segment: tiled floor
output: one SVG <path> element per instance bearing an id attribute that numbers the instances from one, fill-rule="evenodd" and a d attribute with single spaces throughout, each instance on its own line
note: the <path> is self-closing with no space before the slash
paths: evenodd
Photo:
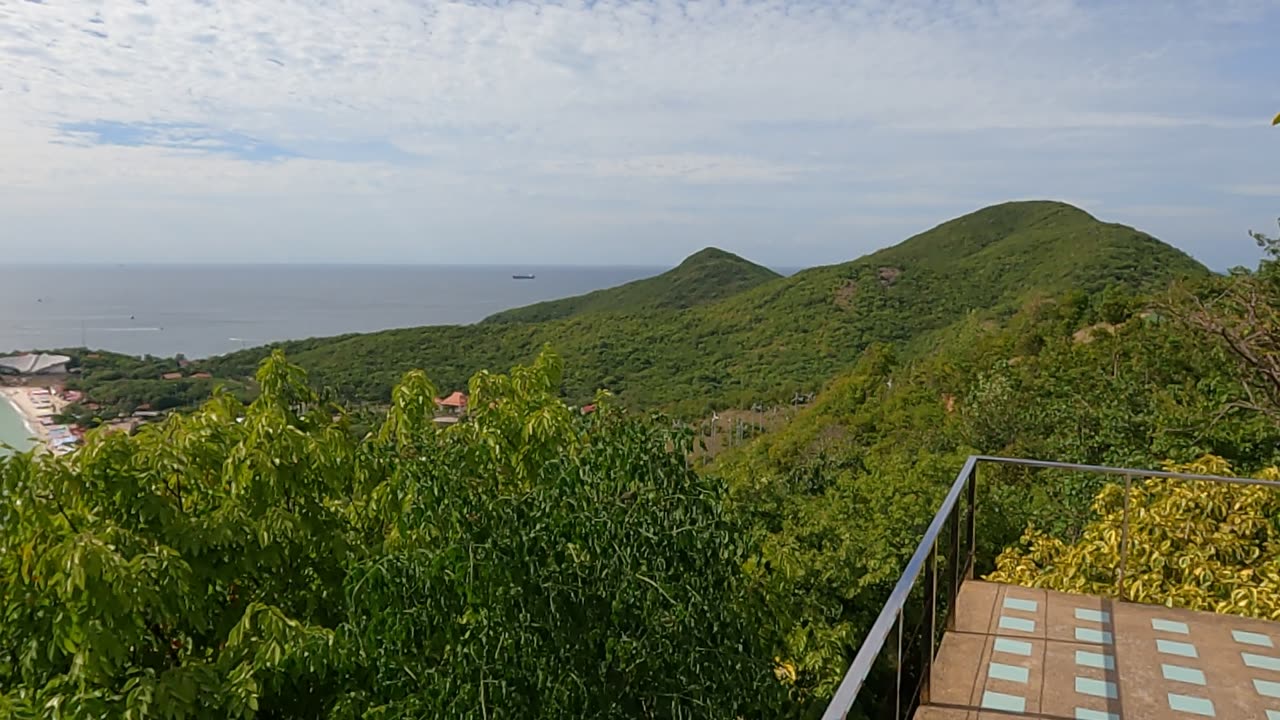
<path id="1" fill-rule="evenodd" d="M 959 598 L 956 630 L 946 633 L 931 678 L 930 704 L 917 710 L 916 720 L 983 720 L 1018 716 L 1070 720 L 1190 720 L 1201 718 L 1280 720 L 1280 624 L 1246 618 L 1119 602 L 1107 599 L 974 581 L 964 584 Z"/>

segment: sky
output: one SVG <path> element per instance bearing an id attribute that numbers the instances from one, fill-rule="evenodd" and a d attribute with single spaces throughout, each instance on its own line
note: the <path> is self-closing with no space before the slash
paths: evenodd
<path id="1" fill-rule="evenodd" d="M 1219 270 L 1257 260 L 1246 230 L 1276 231 L 1280 207 L 1280 129 L 1268 125 L 1280 107 L 1280 0 L 951 0 L 544 2 L 397 0 L 0 0 L 0 260 L 104 262 L 275 262 L 668 264 L 711 244 L 772 266 L 795 267 L 848 260 L 984 206 L 1013 199 L 1057 199 L 1150 232 Z"/>

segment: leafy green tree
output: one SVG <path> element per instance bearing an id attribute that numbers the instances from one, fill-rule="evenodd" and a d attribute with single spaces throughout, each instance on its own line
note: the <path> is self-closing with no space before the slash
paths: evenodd
<path id="1" fill-rule="evenodd" d="M 376 710 L 373 717 L 733 717 L 777 714 L 783 695 L 770 659 L 777 637 L 763 613 L 763 598 L 741 569 L 752 558 L 748 533 L 723 506 L 723 482 L 688 469 L 691 435 L 664 423 L 632 418 L 600 402 L 600 410 L 584 419 L 559 400 L 560 361 L 545 352 L 532 366 L 504 376 L 481 373 L 471 381 L 472 418 L 449 432 L 429 433 L 430 415 L 417 401 L 430 393 L 397 391 L 389 418 L 372 449 L 376 456 L 409 458 L 370 491 L 372 513 L 387 528 L 385 550 L 354 567 L 347 586 L 360 680 L 347 702 Z"/>
<path id="2" fill-rule="evenodd" d="M 257 373 L 260 396 L 248 406 L 223 393 L 199 409 L 129 435 L 91 435 L 84 448 L 64 458 L 25 453 L 0 465 L 0 717 L 101 718 L 724 717 L 777 715 L 786 689 L 774 677 L 775 625 L 764 616 L 761 589 L 743 569 L 753 555 L 751 537 L 725 508 L 723 483 L 691 471 L 684 460 L 690 438 L 660 419 L 629 417 L 607 407 L 584 419 L 558 399 L 560 364 L 550 353 L 508 375 L 481 374 L 472 381 L 473 416 L 445 430 L 432 421 L 435 391 L 422 372 L 411 372 L 393 392 L 391 409 L 378 432 L 353 433 L 346 412 L 309 389 L 305 374 L 276 352 Z"/>

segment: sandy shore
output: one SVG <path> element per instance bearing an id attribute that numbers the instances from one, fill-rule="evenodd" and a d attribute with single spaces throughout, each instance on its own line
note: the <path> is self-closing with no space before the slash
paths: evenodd
<path id="1" fill-rule="evenodd" d="M 50 439 L 50 427 L 41 422 L 42 418 L 51 418 L 67 404 L 50 391 L 47 395 L 47 405 L 42 405 L 37 398 L 38 391 L 49 388 L 22 387 L 2 387 L 0 392 L 21 416 L 31 436 L 37 438 L 42 446 L 48 448 Z"/>

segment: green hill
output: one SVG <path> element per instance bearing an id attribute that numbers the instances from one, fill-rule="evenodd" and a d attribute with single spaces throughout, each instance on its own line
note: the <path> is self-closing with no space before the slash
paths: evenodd
<path id="1" fill-rule="evenodd" d="M 851 365 L 861 351 L 875 341 L 904 344 L 976 313 L 1008 315 L 1029 297 L 1057 295 L 1074 289 L 1093 294 L 1115 284 L 1138 290 L 1164 286 L 1172 277 L 1208 274 L 1206 269 L 1187 255 L 1133 228 L 1099 221 L 1078 208 L 1058 202 L 1006 202 L 939 225 L 900 244 L 848 263 L 806 270 L 703 305 L 684 309 L 642 308 L 584 313 L 542 323 L 488 323 L 470 326 L 435 326 L 281 343 L 290 358 L 309 370 L 316 381 L 354 399 L 382 400 L 405 370 L 424 367 L 444 389 L 460 388 L 477 369 L 507 367 L 528 360 L 546 343 L 565 356 L 564 390 L 569 399 L 584 400 L 605 387 L 634 407 L 663 407 L 682 414 L 789 398 L 793 392 L 817 390 L 829 377 Z M 268 350 L 258 347 L 205 362 L 220 377 L 249 374 Z"/>
<path id="2" fill-rule="evenodd" d="M 659 275 L 573 297 L 539 303 L 498 313 L 488 318 L 483 322 L 543 322 L 591 312 L 639 311 L 657 309 L 682 309 L 705 304 L 728 297 L 780 277 L 778 273 L 718 248 L 709 247 L 690 256 L 675 268 Z"/>

